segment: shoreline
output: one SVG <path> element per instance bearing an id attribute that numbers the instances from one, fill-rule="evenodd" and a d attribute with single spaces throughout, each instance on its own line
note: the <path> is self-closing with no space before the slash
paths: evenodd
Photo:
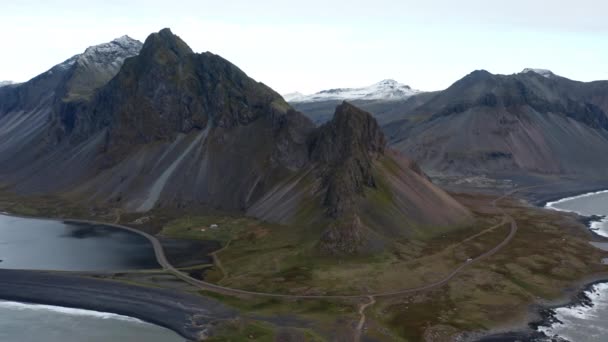
<path id="1" fill-rule="evenodd" d="M 514 324 L 510 328 L 494 329 L 484 332 L 470 332 L 465 334 L 468 340 L 488 342 L 513 341 L 514 337 L 523 341 L 531 341 L 537 338 L 546 336 L 541 332 L 536 331 L 536 327 L 546 325 L 555 321 L 555 308 L 577 305 L 590 301 L 585 294 L 595 284 L 608 282 L 608 270 L 605 274 L 597 275 L 586 278 L 574 283 L 570 287 L 563 289 L 564 296 L 552 301 L 531 303 L 527 316 L 521 323 Z M 73 298 L 66 302 L 54 298 L 61 297 L 51 291 L 45 295 L 34 295 L 34 299 L 22 299 L 22 297 L 2 296 L 2 288 L 4 284 L 0 284 L 0 298 L 8 300 L 69 307 L 104 312 L 114 313 L 136 318 L 146 322 L 167 328 L 188 339 L 198 339 L 202 334 L 206 334 L 207 328 L 213 326 L 215 321 L 234 318 L 236 314 L 234 310 L 223 307 L 226 311 L 215 320 L 209 320 L 205 323 L 192 325 L 194 321 L 183 318 L 166 313 L 160 315 L 152 313 L 148 308 L 140 308 L 135 304 L 130 307 L 117 306 L 111 309 L 103 309 L 105 303 L 100 303 L 98 298 L 88 298 L 79 302 Z M 32 219 L 60 220 L 66 222 L 93 223 L 85 219 L 53 218 L 44 218 L 33 216 L 14 215 L 10 213 L 2 212 L 3 215 Z M 146 232 L 114 223 L 96 222 L 97 223 L 124 229 L 146 236 Z M 182 292 L 173 291 L 169 297 L 189 296 L 209 302 L 215 300 L 205 297 L 192 295 Z M 571 191 L 568 196 L 553 199 L 565 199 L 582 195 L 592 192 L 606 191 L 606 185 L 599 190 L 583 192 L 579 191 Z M 202 307 L 181 307 L 181 314 L 192 315 L 189 317 L 197 317 L 196 310 L 202 310 Z M 108 286 L 109 282 L 119 284 L 113 281 L 89 279 L 71 275 L 65 277 L 78 278 L 97 282 L 102 287 Z M 76 297 L 81 285 L 77 285 L 70 289 Z M 588 221 L 582 221 L 587 227 L 593 218 L 578 215 Z M 115 302 L 121 301 L 121 294 L 111 293 L 117 298 L 111 298 Z M 36 272 L 49 276 L 48 272 L 11 270 L 15 272 Z M 143 291 L 147 289 L 131 285 L 133 291 Z M 547 195 L 545 201 L 536 203 L 551 203 L 551 198 Z M 593 235 L 605 239 L 605 237 L 596 234 L 589 229 Z M 4 278 L 3 274 L 4 270 L 0 270 L 0 278 Z M 209 315 L 201 314 L 205 318 L 209 318 Z M 215 305 L 224 306 L 216 301 Z M 530 198 L 524 194 L 523 199 Z M 32 296 L 31 292 L 28 296 Z"/>
<path id="2" fill-rule="evenodd" d="M 545 207 L 551 203 L 556 203 L 560 201 L 574 198 L 589 194 L 589 195 L 604 192 L 608 192 L 608 184 L 604 184 L 600 185 L 595 185 L 588 187 L 583 186 L 579 187 L 575 187 L 569 190 L 563 190 L 554 192 L 544 193 L 531 194 L 523 193 L 525 198 L 528 199 L 531 204 L 538 207 Z"/>
<path id="3" fill-rule="evenodd" d="M 0 268 L 0 300 L 79 309 L 125 316 L 168 329 L 189 341 L 198 341 L 203 336 L 208 336 L 210 331 L 219 321 L 236 318 L 237 311 L 212 298 L 169 289 L 151 288 L 123 283 L 119 281 L 92 278 L 85 275 L 86 271 L 71 271 L 4 269 Z M 149 234 L 138 229 L 114 223 L 61 217 L 57 218 L 22 215 L 1 211 L 0 215 L 24 219 L 58 221 L 65 223 L 73 223 L 102 225 L 127 231 L 145 238 L 154 248 L 154 243 Z M 164 269 L 158 254 L 156 248 L 154 249 L 155 258 L 160 270 Z M 93 275 L 105 272 L 92 271 Z M 111 272 L 129 272 L 124 270 Z"/>
<path id="4" fill-rule="evenodd" d="M 552 325 L 560 322 L 556 317 L 555 309 L 562 308 L 567 308 L 579 306 L 594 306 L 592 301 L 586 293 L 591 291 L 595 285 L 600 284 L 608 283 L 608 270 L 606 275 L 598 275 L 582 279 L 571 287 L 563 290 L 564 294 L 561 298 L 550 301 L 535 303 L 530 310 L 530 315 L 540 317 L 537 319 L 528 320 L 520 329 L 512 329 L 511 331 L 495 332 L 490 332 L 474 339 L 477 342 L 509 342 L 515 340 L 526 342 L 534 342 L 540 339 L 551 339 L 553 336 L 549 336 L 538 330 L 539 327 Z M 594 238 L 606 241 L 608 238 L 598 234 L 591 228 L 591 224 L 602 220 L 606 216 L 594 215 L 584 215 L 574 211 L 564 210 L 547 206 L 555 203 L 583 196 L 608 192 L 607 187 L 603 186 L 586 192 L 574 191 L 570 191 L 563 197 L 558 197 L 549 195 L 545 198 L 539 201 L 532 201 L 531 203 L 538 207 L 561 212 L 575 214 L 580 217 L 580 222 L 585 225 Z M 590 248 L 595 248 L 591 244 Z"/>
<path id="5" fill-rule="evenodd" d="M 103 280 L 79 276 L 48 272 L 0 269 L 0 300 L 11 301 L 81 309 L 130 317 L 171 330 L 188 340 L 195 341 L 208 334 L 218 322 L 236 318 L 236 311 L 213 299 L 177 291 L 137 286 L 109 280 Z"/>
<path id="6" fill-rule="evenodd" d="M 509 342 L 517 340 L 523 342 L 555 341 L 553 336 L 548 336 L 544 333 L 538 330 L 539 327 L 546 327 L 561 322 L 556 317 L 555 309 L 562 308 L 568 308 L 580 306 L 594 306 L 592 301 L 586 293 L 591 291 L 596 284 L 608 284 L 608 273 L 605 275 L 591 277 L 581 281 L 576 285 L 569 289 L 565 289 L 563 297 L 543 303 L 533 304 L 530 310 L 530 317 L 538 317 L 535 319 L 530 319 L 523 323 L 520 328 L 514 328 L 509 330 L 493 331 L 486 333 L 481 333 L 472 339 L 472 341 L 479 342 Z"/>

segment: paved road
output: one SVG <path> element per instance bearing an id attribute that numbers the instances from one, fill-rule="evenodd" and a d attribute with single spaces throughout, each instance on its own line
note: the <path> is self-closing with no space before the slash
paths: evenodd
<path id="1" fill-rule="evenodd" d="M 551 185 L 556 183 L 550 183 L 541 185 L 526 187 L 513 190 L 500 197 L 494 199 L 491 203 L 494 207 L 501 211 L 504 217 L 505 222 L 510 224 L 510 233 L 504 240 L 492 249 L 473 259 L 460 265 L 440 280 L 423 286 L 418 287 L 378 293 L 370 293 L 351 295 L 298 295 L 258 292 L 232 288 L 214 284 L 193 278 L 175 268 L 167 259 L 160 241 L 154 236 L 137 229 L 132 228 L 114 223 L 109 223 L 89 220 L 69 219 L 62 219 L 65 221 L 83 223 L 104 225 L 122 229 L 138 234 L 149 240 L 153 247 L 156 258 L 160 266 L 165 270 L 173 274 L 184 281 L 201 289 L 228 295 L 239 295 L 269 297 L 291 299 L 363 299 L 373 297 L 387 297 L 408 294 L 432 289 L 443 285 L 449 282 L 465 268 L 475 263 L 496 253 L 511 241 L 518 229 L 516 221 L 497 205 L 498 202 L 520 191 L 540 187 Z M 496 226 L 488 228 L 491 229 Z"/>
<path id="2" fill-rule="evenodd" d="M 279 298 L 292 299 L 359 299 L 397 296 L 430 290 L 444 285 L 450 281 L 464 269 L 473 264 L 496 253 L 511 241 L 517 232 L 518 228 L 516 221 L 497 205 L 498 202 L 512 195 L 516 192 L 526 189 L 534 188 L 540 186 L 532 186 L 513 190 L 500 197 L 494 199 L 491 203 L 494 207 L 501 211 L 504 217 L 505 222 L 510 224 L 510 231 L 507 237 L 495 247 L 471 260 L 460 265 L 440 280 L 429 284 L 417 287 L 385 292 L 348 295 L 297 295 L 251 291 L 227 287 L 192 278 L 188 275 L 175 268 L 167 259 L 162 246 L 158 239 L 154 236 L 133 228 L 120 225 L 86 220 L 67 220 L 67 221 L 106 225 L 127 230 L 140 235 L 148 239 L 154 248 L 156 259 L 163 269 L 171 273 L 182 280 L 201 289 L 227 295 L 238 295 Z"/>

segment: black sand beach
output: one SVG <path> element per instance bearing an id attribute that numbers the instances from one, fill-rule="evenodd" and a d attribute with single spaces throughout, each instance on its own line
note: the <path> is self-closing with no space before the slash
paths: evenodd
<path id="1" fill-rule="evenodd" d="M 107 280 L 101 280 L 79 276 L 44 272 L 13 270 L 0 270 L 0 299 L 76 308 L 113 313 L 137 318 L 147 322 L 162 326 L 172 330 L 190 340 L 197 340 L 213 327 L 218 321 L 236 318 L 235 311 L 212 299 L 173 291 L 135 286 Z"/>

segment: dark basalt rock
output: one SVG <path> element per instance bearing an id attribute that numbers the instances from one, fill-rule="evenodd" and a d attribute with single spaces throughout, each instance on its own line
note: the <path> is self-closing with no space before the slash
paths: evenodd
<path id="1" fill-rule="evenodd" d="M 377 184 L 372 172 L 373 164 L 373 159 L 383 155 L 386 147 L 386 140 L 375 119 L 368 113 L 346 102 L 337 107 L 333 119 L 319 128 L 313 135 L 310 144 L 310 157 L 319 167 L 325 190 L 323 198 L 323 205 L 326 209 L 326 213 L 333 221 L 321 236 L 319 247 L 322 252 L 328 254 L 354 254 L 369 243 L 363 232 L 363 225 L 357 213 L 357 204 L 364 195 L 365 187 L 375 188 Z"/>
<path id="2" fill-rule="evenodd" d="M 312 138 L 310 145 L 310 159 L 322 166 L 324 183 L 327 188 L 324 200 L 328 215 L 332 217 L 338 217 L 346 212 L 351 211 L 355 204 L 357 196 L 362 195 L 364 187 L 375 187 L 375 181 L 372 172 L 372 159 L 383 154 L 386 146 L 386 140 L 375 119 L 368 113 L 344 101 L 337 109 L 333 119 L 319 128 Z"/>
<path id="3" fill-rule="evenodd" d="M 325 225 L 318 247 L 324 254 L 365 253 L 377 250 L 384 237 L 406 238 L 415 233 L 413 225 L 451 225 L 468 219 L 468 211 L 449 196 L 433 186 L 417 166 L 391 152 L 386 153 L 386 139 L 375 119 L 368 113 L 346 102 L 337 107 L 332 120 L 317 128 L 302 114 L 292 108 L 273 90 L 249 77 L 235 65 L 212 53 L 197 54 L 169 30 L 165 29 L 149 36 L 138 55 L 126 59 L 115 76 L 98 88 L 98 84 L 108 73 L 85 68 L 78 72 L 77 81 L 65 83 L 60 80 L 75 74 L 59 73 L 61 67 L 22 86 L 0 88 L 0 121 L 6 116 L 19 124 L 9 132 L 5 130 L 0 139 L 7 143 L 0 154 L 0 174 L 9 187 L 21 193 L 59 194 L 87 203 L 117 205 L 128 211 L 144 212 L 157 208 L 200 208 L 248 214 L 263 220 L 287 224 Z M 32 121 L 14 119 L 37 105 L 29 102 L 46 94 L 48 101 L 36 104 L 44 110 L 27 112 Z M 396 200 L 381 203 L 368 194 L 392 197 Z M 437 203 L 443 213 L 437 213 L 433 207 Z"/>

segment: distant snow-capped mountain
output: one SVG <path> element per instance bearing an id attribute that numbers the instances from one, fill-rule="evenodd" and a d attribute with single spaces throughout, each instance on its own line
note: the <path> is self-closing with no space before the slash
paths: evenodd
<path id="1" fill-rule="evenodd" d="M 315 102 L 331 100 L 389 100 L 389 101 L 406 99 L 414 95 L 421 93 L 421 91 L 413 89 L 409 86 L 390 79 L 387 79 L 369 86 L 360 88 L 340 88 L 321 91 L 317 93 L 309 95 L 305 95 L 298 92 L 283 95 L 284 99 L 289 102 Z"/>
<path id="2" fill-rule="evenodd" d="M 1 87 L 14 84 L 14 82 L 12 81 L 0 81 L 0 87 Z"/>
<path id="3" fill-rule="evenodd" d="M 521 73 L 525 74 L 526 73 L 533 72 L 538 74 L 544 77 L 549 78 L 557 76 L 551 71 L 547 69 L 533 68 L 525 68 Z"/>

